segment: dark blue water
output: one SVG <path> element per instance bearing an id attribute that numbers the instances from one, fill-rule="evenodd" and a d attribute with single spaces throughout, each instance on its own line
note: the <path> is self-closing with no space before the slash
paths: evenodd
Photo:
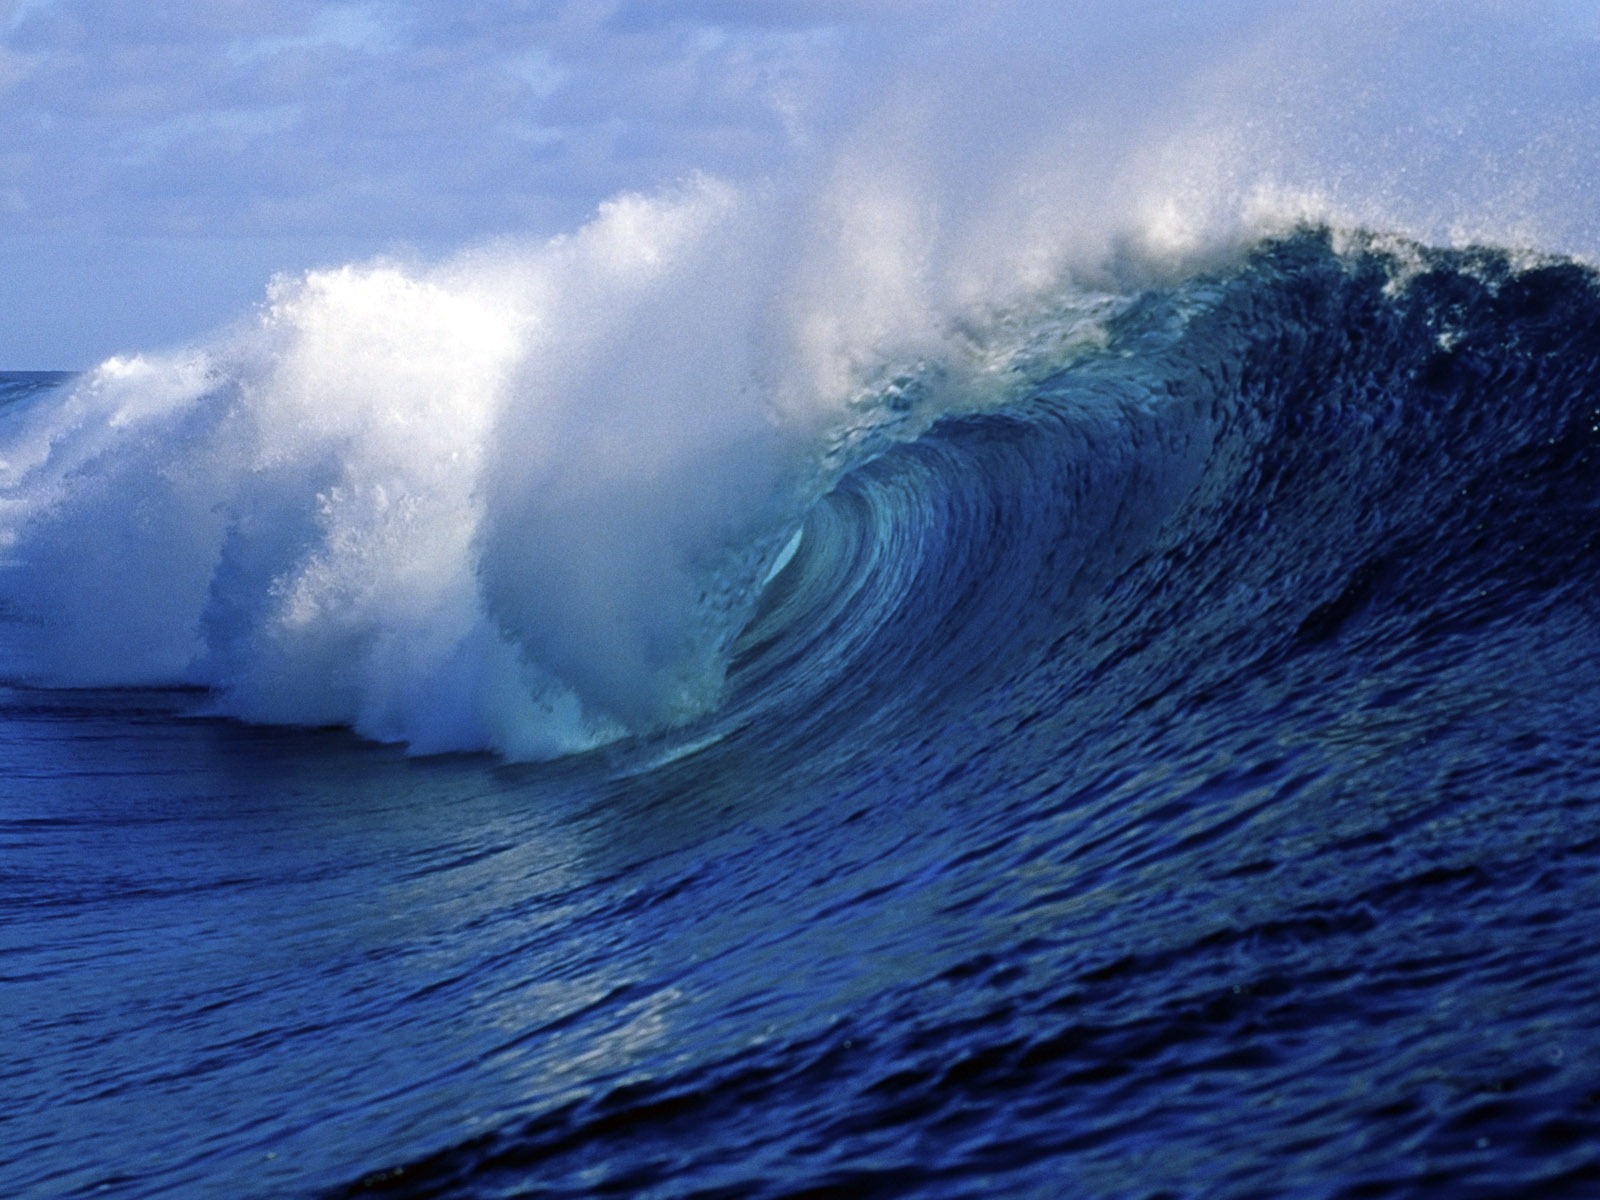
<path id="1" fill-rule="evenodd" d="M 804 540 L 739 641 L 723 706 L 690 728 L 536 766 L 470 756 L 413 759 L 334 730 L 252 728 L 202 716 L 205 697 L 183 692 L 0 690 L 0 1193 L 25 1196 L 1583 1196 L 1600 1194 L 1600 649 L 1600 280 L 1586 267 L 1473 252 L 1346 248 L 1310 231 L 1261 246 L 1239 266 L 1137 299 L 1099 352 L 1073 359 L 999 409 L 948 417 L 857 467 L 809 514 Z"/>

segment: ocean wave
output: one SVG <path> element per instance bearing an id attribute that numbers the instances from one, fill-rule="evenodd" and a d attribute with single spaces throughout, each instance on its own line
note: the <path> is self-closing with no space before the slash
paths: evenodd
<path id="1" fill-rule="evenodd" d="M 1422 522 L 1446 517 L 1457 488 L 1444 463 L 1502 461 L 1509 446 L 1570 443 L 1589 411 L 1562 412 L 1540 373 L 1579 371 L 1594 282 L 1585 266 L 1492 250 L 1440 251 L 1397 239 L 1310 229 L 1268 239 L 1233 265 L 1125 295 L 1064 289 L 884 357 L 797 402 L 803 369 L 762 390 L 685 304 L 686 289 L 715 324 L 749 322 L 750 310 L 709 305 L 705 262 L 737 204 L 710 184 L 676 199 L 609 213 L 576 244 L 545 247 L 535 259 L 426 279 L 381 266 L 281 282 L 259 320 L 218 344 L 167 359 L 120 361 L 9 408 L 6 600 L 14 677 L 55 685 L 203 685 L 217 711 L 254 721 L 350 727 L 419 752 L 490 748 L 512 757 L 549 757 L 628 736 L 749 719 L 750 709 L 814 707 L 830 688 L 858 708 L 880 683 L 906 706 L 1054 637 L 1138 555 L 1184 560 L 1205 545 L 1216 602 L 1259 604 L 1262 629 L 1341 627 L 1433 539 Z M 610 304 L 625 293 L 633 306 L 598 321 L 567 285 L 579 275 Z M 1520 408 L 1493 408 L 1479 381 L 1521 372 Z M 710 372 L 691 346 L 714 346 L 721 366 Z M 1321 595 L 1349 572 L 1349 596 Z M 682 362 L 661 359 L 662 344 L 684 347 Z M 1205 627 L 1205 611 L 1165 619 Z"/>

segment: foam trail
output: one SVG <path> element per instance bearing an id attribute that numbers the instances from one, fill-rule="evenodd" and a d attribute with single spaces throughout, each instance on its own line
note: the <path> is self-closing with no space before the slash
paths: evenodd
<path id="1" fill-rule="evenodd" d="M 828 472 L 823 451 L 874 417 L 870 401 L 896 376 L 921 380 L 914 433 L 939 409 L 1014 396 L 1029 355 L 1049 365 L 1093 338 L 1097 315 L 1149 282 L 1225 261 L 1253 239 L 1307 217 L 1440 240 L 1482 237 L 1593 256 L 1600 246 L 1585 188 L 1600 172 L 1592 29 L 1562 5 L 1223 5 L 1174 15 L 1170 5 L 1111 3 L 956 9 L 896 49 L 844 50 L 834 96 L 796 117 L 793 169 L 760 179 L 696 178 L 656 195 L 615 197 L 584 228 L 550 242 L 489 244 L 437 265 L 371 263 L 276 280 L 258 314 L 183 351 L 111 359 L 61 394 L 5 414 L 0 432 L 0 596 L 18 631 L 4 673 L 54 685 L 184 683 L 210 687 L 219 710 L 252 720 L 341 725 L 424 752 L 489 747 L 514 757 L 545 757 L 688 719 L 717 703 L 732 639 Z"/>

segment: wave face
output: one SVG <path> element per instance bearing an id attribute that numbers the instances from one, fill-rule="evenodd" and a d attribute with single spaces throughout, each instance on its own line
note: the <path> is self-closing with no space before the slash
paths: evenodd
<path id="1" fill-rule="evenodd" d="M 6 754 L 34 796 L 7 816 L 8 993 L 28 1016 L 0 1058 L 13 1088 L 4 1164 L 24 1194 L 636 1195 L 1580 1195 L 1600 1184 L 1598 948 L 1588 926 L 1600 873 L 1600 678 L 1594 630 L 1600 583 L 1600 276 L 1575 261 L 1301 228 L 1179 280 L 1116 295 L 1059 294 L 879 373 L 844 406 L 784 427 L 753 408 L 732 453 L 697 459 L 704 431 L 647 426 L 709 491 L 669 504 L 653 489 L 606 501 L 591 472 L 618 464 L 601 421 L 588 454 L 551 467 L 537 446 L 576 447 L 565 411 L 529 409 L 512 420 L 546 440 L 496 445 L 470 406 L 543 360 L 447 288 L 420 301 L 451 350 L 448 369 L 423 345 L 414 369 L 458 455 L 413 455 L 418 430 L 387 407 L 287 420 L 326 326 L 273 311 L 270 369 L 180 373 L 124 393 L 118 367 L 11 403 L 10 641 L 48 679 L 207 683 L 225 710 L 258 719 L 341 722 L 421 748 L 489 743 L 547 757 L 563 740 L 608 747 L 536 764 L 406 756 L 342 736 L 184 719 L 189 692 L 5 690 Z M 353 303 L 338 290 L 415 286 L 371 273 L 316 281 L 283 304 Z M 650 617 L 638 641 L 606 646 L 612 604 Z M 422 474 L 449 504 L 415 512 L 399 500 Z M 59 1137 L 65 1111 L 98 1134 L 94 1155 Z"/>

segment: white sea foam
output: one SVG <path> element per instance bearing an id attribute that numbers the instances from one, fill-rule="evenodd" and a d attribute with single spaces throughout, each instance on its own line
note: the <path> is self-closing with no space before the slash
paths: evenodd
<path id="1" fill-rule="evenodd" d="M 1490 236 L 1592 255 L 1597 241 L 1585 189 L 1600 173 L 1592 67 L 1563 35 L 1560 6 L 1360 4 L 1323 11 L 1239 3 L 1188 15 L 1144 4 L 1002 5 L 940 25 L 900 54 L 856 66 L 855 89 L 796 138 L 794 170 L 774 179 L 695 178 L 661 194 L 615 197 L 586 226 L 554 241 L 481 245 L 441 264 L 366 263 L 274 281 L 260 312 L 184 350 L 111 360 L 0 427 L 0 599 L 26 628 L 7 673 L 53 684 L 201 683 L 223 711 L 253 720 L 339 724 L 422 751 L 489 747 L 514 757 L 549 756 L 687 718 L 716 703 L 731 639 L 794 529 L 817 451 L 856 398 L 900 364 L 935 363 L 965 396 L 998 389 L 1039 345 L 1091 344 L 1096 298 L 1212 263 L 1264 232 L 1307 217 L 1366 224 L 1438 239 Z M 1017 312 L 1062 313 L 1056 337 L 1014 327 Z"/>

